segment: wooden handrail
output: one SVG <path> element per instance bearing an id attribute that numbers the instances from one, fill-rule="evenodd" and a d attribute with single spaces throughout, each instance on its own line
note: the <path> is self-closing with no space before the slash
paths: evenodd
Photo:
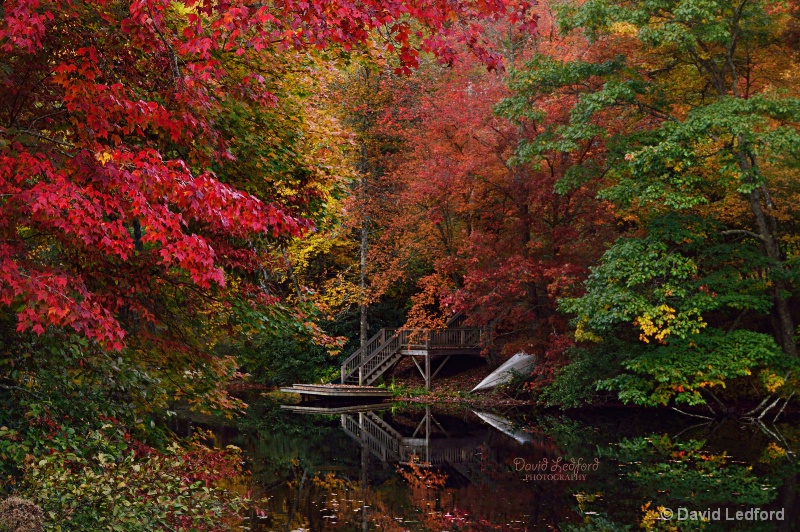
<path id="1" fill-rule="evenodd" d="M 383 365 L 402 350 L 419 349 L 458 347 L 476 348 L 480 346 L 482 338 L 482 329 L 450 326 L 444 329 L 427 329 L 383 328 L 368 340 L 366 344 L 358 349 L 341 364 L 341 380 L 343 384 L 349 379 L 358 374 L 358 384 L 362 385 L 378 377 L 375 373 Z M 459 325 L 464 322 L 464 317 L 458 314 L 449 319 L 448 324 Z"/>
<path id="2" fill-rule="evenodd" d="M 447 320 L 445 327 L 448 328 L 456 328 L 461 326 L 465 322 L 467 317 L 460 312 L 457 312 Z"/>
<path id="3" fill-rule="evenodd" d="M 370 359 L 375 353 L 379 352 L 382 344 L 386 342 L 386 336 L 393 337 L 397 329 L 383 328 L 375 335 L 363 346 L 357 350 L 342 363 L 342 383 L 344 383 L 346 378 L 352 375 Z"/>

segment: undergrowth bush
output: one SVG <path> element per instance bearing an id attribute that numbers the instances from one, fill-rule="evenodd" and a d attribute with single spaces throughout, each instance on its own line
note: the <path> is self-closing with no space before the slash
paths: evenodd
<path id="1" fill-rule="evenodd" d="M 201 444 L 198 437 L 180 446 L 176 441 L 162 451 L 129 440 L 129 434 L 112 425 L 108 424 L 87 434 L 68 436 L 62 431 L 54 431 L 52 453 L 37 457 L 28 454 L 18 486 L 18 493 L 40 507 L 45 517 L 43 531 L 67 531 L 111 530 L 116 531 L 191 530 L 223 531 L 233 529 L 239 520 L 238 514 L 248 502 L 237 495 L 214 487 L 221 479 L 241 474 L 240 451 L 234 447 L 211 449 Z M 0 437 L 8 437 L 10 433 L 0 431 Z"/>

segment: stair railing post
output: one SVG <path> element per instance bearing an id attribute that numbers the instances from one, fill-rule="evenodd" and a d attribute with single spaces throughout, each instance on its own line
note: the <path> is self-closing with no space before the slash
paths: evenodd
<path id="1" fill-rule="evenodd" d="M 431 379 L 431 354 L 430 350 L 431 344 L 431 330 L 425 330 L 425 367 L 426 391 L 430 391 Z"/>
<path id="2" fill-rule="evenodd" d="M 360 356 L 359 366 L 358 385 L 362 387 L 363 377 L 363 369 L 368 353 L 368 346 L 371 344 L 366 344 L 362 349 Z"/>
<path id="3" fill-rule="evenodd" d="M 426 337 L 426 341 L 425 348 L 426 346 L 425 357 L 425 373 L 426 391 L 430 391 L 430 381 L 431 357 L 429 347 L 430 349 L 430 341 Z"/>

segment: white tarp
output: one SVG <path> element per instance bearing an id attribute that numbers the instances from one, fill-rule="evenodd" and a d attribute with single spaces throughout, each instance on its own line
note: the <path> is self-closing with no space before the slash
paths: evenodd
<path id="1" fill-rule="evenodd" d="M 476 386 L 471 390 L 472 392 L 491 388 L 507 382 L 512 379 L 515 373 L 525 373 L 535 361 L 535 356 L 524 353 L 517 353 L 484 379 Z"/>

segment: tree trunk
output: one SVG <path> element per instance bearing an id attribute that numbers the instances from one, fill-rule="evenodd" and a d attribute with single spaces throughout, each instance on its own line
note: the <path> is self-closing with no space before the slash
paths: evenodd
<path id="1" fill-rule="evenodd" d="M 777 228 L 776 222 L 769 212 L 765 211 L 765 204 L 767 209 L 771 209 L 771 201 L 767 194 L 766 187 L 762 185 L 756 186 L 757 182 L 754 178 L 758 173 L 758 167 L 755 161 L 755 156 L 749 152 L 744 144 L 743 136 L 739 135 L 739 149 L 737 155 L 741 172 L 754 188 L 750 193 L 749 199 L 751 210 L 754 216 L 757 232 L 762 242 L 762 248 L 767 256 L 772 262 L 774 268 L 781 268 L 784 260 L 778 241 Z M 783 294 L 789 293 L 787 284 L 782 279 L 773 279 L 772 288 L 772 294 L 779 323 L 777 333 L 778 338 L 785 353 L 793 357 L 797 357 L 797 348 L 794 336 L 794 325 L 788 302 Z"/>
<path id="2" fill-rule="evenodd" d="M 133 221 L 134 243 L 135 251 L 142 252 L 143 250 L 142 231 L 140 222 L 138 218 L 134 218 Z"/>
<path id="3" fill-rule="evenodd" d="M 367 271 L 366 273 L 369 230 L 369 217 L 366 217 L 362 223 L 361 232 L 360 261 L 360 278 L 359 282 L 360 294 L 360 346 L 362 347 L 366 344 L 368 331 L 367 311 L 366 290 L 366 283 Z"/>

